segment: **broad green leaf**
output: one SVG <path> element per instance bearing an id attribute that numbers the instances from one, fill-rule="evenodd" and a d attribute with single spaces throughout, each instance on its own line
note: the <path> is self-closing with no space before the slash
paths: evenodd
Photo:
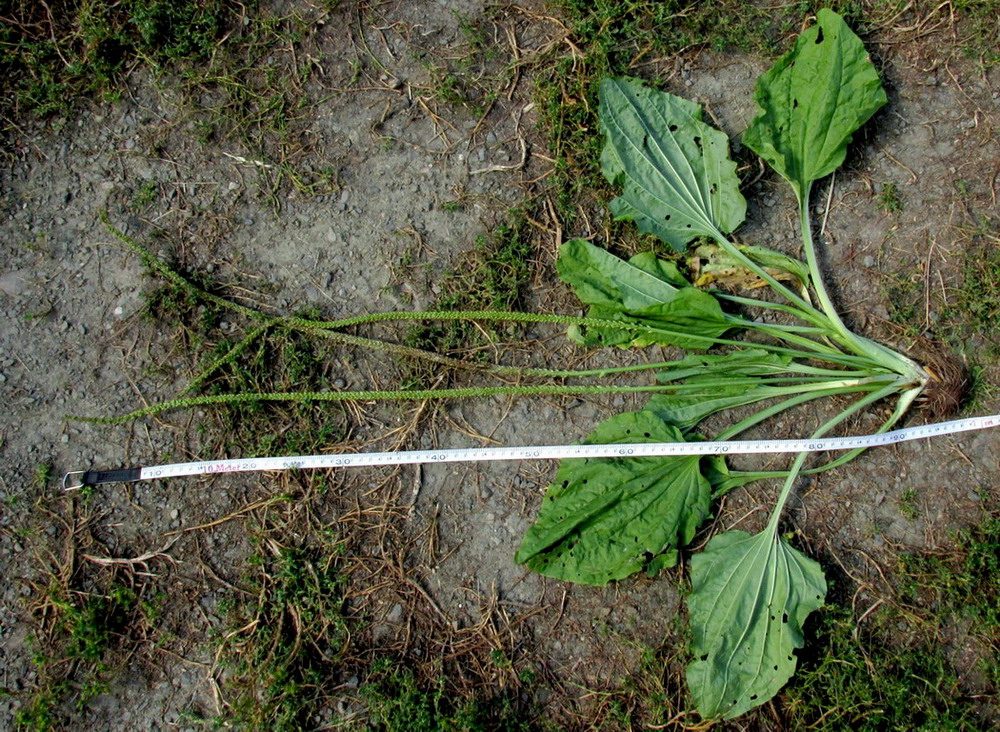
<path id="1" fill-rule="evenodd" d="M 710 509 L 711 484 L 701 475 L 699 456 L 564 460 L 547 491 L 536 521 L 527 532 L 515 559 L 542 574 L 562 580 L 601 586 L 639 571 L 660 553 L 668 555 L 657 566 L 671 566 L 676 563 L 677 549 L 689 543 Z M 601 423 L 584 443 L 627 443 L 683 441 L 681 433 L 652 414 L 644 411 L 617 415 Z"/>
<path id="2" fill-rule="evenodd" d="M 609 78 L 601 81 L 599 116 L 601 128 L 607 138 L 602 157 L 603 172 L 609 181 L 625 189 L 609 206 L 618 219 L 634 220 L 641 232 L 655 235 L 679 251 L 683 251 L 689 241 L 700 236 L 716 236 L 733 231 L 745 219 L 746 203 L 740 192 L 735 163 L 728 158 L 728 136 L 701 121 L 701 108 L 696 104 L 671 94 L 650 89 L 637 80 L 628 78 Z"/>
<path id="3" fill-rule="evenodd" d="M 587 304 L 635 312 L 674 300 L 679 289 L 691 286 L 671 262 L 659 259 L 650 253 L 643 253 L 631 258 L 628 262 L 582 239 L 573 239 L 560 246 L 557 268 L 561 278 L 573 287 L 578 297 Z"/>
<path id="4" fill-rule="evenodd" d="M 861 41 L 835 12 L 821 8 L 816 24 L 800 35 L 794 48 L 758 80 L 754 98 L 761 110 L 743 136 L 743 142 L 790 182 L 801 200 L 812 182 L 830 174 L 842 164 L 853 133 L 888 101 L 878 75 Z"/>
<path id="5" fill-rule="evenodd" d="M 687 681 L 699 713 L 707 719 L 733 718 L 771 699 L 793 674 L 796 666 L 795 650 L 803 645 L 802 627 L 808 615 L 823 605 L 827 585 L 819 565 L 793 548 L 783 539 L 767 530 L 754 536 L 741 531 L 731 531 L 715 536 L 703 551 L 691 558 L 692 591 L 687 600 L 693 635 L 692 650 L 695 660 L 687 666 Z"/>
<path id="6" fill-rule="evenodd" d="M 591 306 L 588 317 L 641 324 L 660 329 L 659 333 L 643 333 L 638 335 L 633 331 L 608 329 L 571 330 L 570 336 L 584 345 L 648 345 L 653 343 L 705 350 L 713 344 L 704 338 L 716 338 L 732 327 L 717 300 L 710 294 L 693 287 L 682 277 L 673 263 L 659 259 L 649 252 L 636 255 L 627 262 L 582 239 L 576 239 L 565 243 L 560 250 L 557 266 L 561 278 L 573 287 L 580 300 Z"/>

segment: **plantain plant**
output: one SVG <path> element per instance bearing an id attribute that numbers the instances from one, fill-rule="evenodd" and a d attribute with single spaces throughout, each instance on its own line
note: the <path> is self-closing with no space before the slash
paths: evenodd
<path id="1" fill-rule="evenodd" d="M 674 346 L 690 352 L 678 361 L 593 371 L 568 371 L 474 365 L 483 374 L 551 379 L 596 377 L 655 368 L 656 384 L 643 386 L 536 384 L 455 389 L 224 394 L 185 397 L 96 422 L 116 423 L 178 407 L 267 400 L 429 399 L 512 394 L 653 393 L 644 409 L 608 418 L 585 441 L 591 443 L 672 442 L 701 439 L 697 429 L 709 415 L 755 404 L 757 409 L 714 436 L 728 440 L 780 413 L 818 399 L 836 397 L 844 407 L 811 434 L 817 439 L 874 403 L 891 399 L 892 409 L 878 431 L 889 431 L 928 387 L 947 385 L 942 360 L 933 370 L 848 329 L 824 286 L 808 210 L 812 186 L 842 165 L 852 135 L 887 101 L 878 76 L 861 42 L 835 12 L 821 9 L 815 22 L 757 83 L 755 98 L 759 111 L 742 140 L 790 184 L 797 200 L 805 262 L 766 248 L 736 244 L 730 237 L 747 213 L 726 135 L 704 123 L 698 105 L 628 78 L 608 78 L 600 86 L 600 125 L 606 140 L 601 162 L 606 177 L 623 192 L 610 205 L 612 213 L 690 257 L 693 284 L 675 263 L 644 252 L 625 261 L 579 238 L 560 249 L 557 271 L 589 308 L 586 317 L 480 311 L 381 313 L 334 321 L 269 316 L 196 288 L 121 233 L 120 238 L 141 253 L 152 268 L 198 297 L 258 321 L 258 326 L 191 383 L 194 391 L 274 329 L 285 329 L 456 366 L 469 366 L 449 357 L 342 332 L 350 326 L 390 320 L 459 319 L 569 324 L 569 337 L 583 346 Z M 676 564 L 711 510 L 713 500 L 735 488 L 766 477 L 784 480 L 764 531 L 752 535 L 734 529 L 717 535 L 689 559 L 692 589 L 687 599 L 693 644 L 686 678 L 697 710 L 708 720 L 734 718 L 772 698 L 793 674 L 807 616 L 823 604 L 827 585 L 819 565 L 792 547 L 780 531 L 782 513 L 798 477 L 844 465 L 862 452 L 858 449 L 807 468 L 805 452 L 780 471 L 735 471 L 719 456 L 564 460 L 515 558 L 542 575 L 599 587 L 644 570 L 651 574 Z M 738 291 L 770 291 L 766 299 L 707 286 L 718 283 L 747 285 Z M 752 341 L 735 339 L 736 332 L 753 333 Z M 944 387 L 946 403 L 958 398 Z"/>
<path id="2" fill-rule="evenodd" d="M 603 174 L 623 192 L 610 205 L 612 212 L 684 254 L 694 242 L 702 279 L 723 276 L 766 285 L 776 298 L 758 299 L 699 289 L 683 278 L 675 265 L 646 253 L 624 261 L 580 239 L 566 243 L 559 254 L 559 274 L 590 307 L 589 318 L 649 326 L 644 332 L 600 328 L 574 329 L 570 335 L 584 345 L 642 346 L 652 343 L 699 350 L 721 345 L 730 349 L 722 355 L 693 355 L 658 370 L 657 381 L 675 388 L 652 396 L 643 411 L 618 415 L 601 424 L 587 441 L 603 443 L 696 440 L 698 425 L 713 413 L 766 401 L 767 405 L 724 430 L 715 439 L 729 439 L 783 411 L 817 398 L 837 396 L 852 401 L 811 435 L 818 438 L 864 408 L 886 398 L 895 403 L 879 432 L 895 425 L 930 381 L 932 374 L 907 357 L 851 331 L 841 319 L 825 287 L 812 235 L 809 207 L 812 186 L 842 165 L 851 136 L 887 101 L 879 77 L 862 44 L 836 13 L 821 9 L 817 21 L 757 83 L 755 98 L 759 111 L 742 140 L 791 185 L 797 201 L 805 263 L 763 248 L 736 245 L 728 236 L 744 221 L 746 206 L 724 134 L 703 123 L 698 105 L 627 78 L 607 78 L 600 86 L 600 123 L 606 141 L 602 157 Z M 544 575 L 599 586 L 639 571 L 674 565 L 710 511 L 712 501 L 732 488 L 762 477 L 783 477 L 784 482 L 764 530 L 754 535 L 735 530 L 717 534 L 690 561 L 691 591 L 687 599 L 693 658 L 687 669 L 688 686 L 700 714 L 707 719 L 733 718 L 772 698 L 794 672 L 806 617 L 823 604 L 827 586 L 820 566 L 792 547 L 779 531 L 782 513 L 798 476 L 843 465 L 860 453 L 859 449 L 804 471 L 805 453 L 797 456 L 786 471 L 767 474 L 729 471 L 721 458 L 679 457 L 565 461 L 549 487 L 537 519 L 524 538 L 516 559 Z M 768 321 L 728 313 L 725 304 L 772 314 Z M 758 334 L 752 347 L 731 340 L 733 330 Z"/>

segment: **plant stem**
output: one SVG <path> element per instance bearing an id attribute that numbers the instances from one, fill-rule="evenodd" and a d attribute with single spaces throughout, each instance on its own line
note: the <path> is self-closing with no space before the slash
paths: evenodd
<path id="1" fill-rule="evenodd" d="M 797 345 L 814 351 L 818 354 L 842 354 L 843 351 L 831 345 L 800 336 L 785 327 L 754 322 L 747 328 L 792 345 Z M 828 331 L 820 331 L 821 335 L 828 335 Z"/>
<path id="2" fill-rule="evenodd" d="M 384 322 L 422 320 L 477 320 L 491 322 L 545 323 L 664 335 L 679 339 L 704 343 L 701 348 L 707 349 L 714 345 L 730 345 L 744 348 L 748 346 L 801 359 L 814 359 L 856 367 L 871 366 L 870 360 L 828 348 L 808 339 L 802 339 L 810 351 L 779 346 L 767 343 L 748 343 L 740 340 L 694 334 L 643 323 L 574 316 L 501 311 L 462 310 L 458 311 L 393 311 L 369 314 L 331 321 L 319 321 L 294 317 L 283 318 L 280 323 L 289 327 L 319 330 L 333 330 L 351 326 Z"/>
<path id="3" fill-rule="evenodd" d="M 854 414 L 881 399 L 898 392 L 898 386 L 893 384 L 861 398 L 839 414 L 822 425 L 811 435 L 810 439 L 819 438 Z M 790 468 L 772 512 L 767 528 L 776 536 L 779 520 L 784 507 L 790 495 L 794 483 L 802 468 L 804 462 L 810 453 L 804 452 L 798 454 Z"/>
<path id="4" fill-rule="evenodd" d="M 811 221 L 808 210 L 811 188 L 811 182 L 805 186 L 799 201 L 800 230 L 807 266 L 809 267 L 813 280 L 812 284 L 818 298 L 821 307 L 833 326 L 844 336 L 849 339 L 854 335 L 844 324 L 831 299 L 822 278 L 811 230 Z"/>
<path id="5" fill-rule="evenodd" d="M 913 400 L 921 392 L 923 388 L 913 388 L 901 394 L 893 413 L 873 434 L 881 434 L 892 428 L 905 414 Z M 862 447 L 843 452 L 835 459 L 814 467 L 801 470 L 799 475 L 815 475 L 836 468 L 849 462 L 870 448 Z M 788 477 L 788 471 L 733 471 L 748 481 L 772 478 L 784 478 Z M 718 491 L 717 495 L 721 495 L 729 490 Z"/>
<path id="6" fill-rule="evenodd" d="M 774 290 L 795 306 L 789 312 L 804 320 L 820 327 L 826 326 L 824 314 L 803 298 L 784 285 L 762 267 L 748 257 L 734 244 L 719 232 L 715 232 L 712 237 L 726 252 L 735 258 L 744 266 L 767 283 Z"/>
<path id="7" fill-rule="evenodd" d="M 862 385 L 832 387 L 824 390 L 808 391 L 803 391 L 798 394 L 758 412 L 732 425 L 717 435 L 715 439 L 720 440 L 728 440 L 733 438 L 750 428 L 782 412 L 806 402 L 830 396 L 877 390 L 883 382 L 879 381 L 872 381 Z M 780 475 L 784 477 L 784 471 Z"/>
<path id="8" fill-rule="evenodd" d="M 744 306 L 771 310 L 784 313 L 801 319 L 801 313 L 800 309 L 780 303 L 734 295 L 718 290 L 711 290 L 712 294 L 718 299 Z"/>
<path id="9" fill-rule="evenodd" d="M 808 211 L 812 182 L 808 182 L 799 196 L 799 211 L 801 235 L 807 265 L 810 270 L 813 286 L 821 307 L 838 335 L 838 339 L 853 352 L 866 357 L 912 379 L 916 382 L 922 384 L 926 382 L 926 375 L 920 367 L 910 359 L 880 344 L 856 334 L 847 327 L 840 316 L 825 286 L 812 233 L 811 219 Z"/>
<path id="10" fill-rule="evenodd" d="M 510 366 L 463 360 L 421 349 L 376 339 L 353 335 L 321 328 L 315 328 L 298 325 L 287 325 L 290 329 L 333 341 L 407 357 L 420 359 L 456 369 L 512 377 L 568 378 L 577 375 L 572 371 Z"/>

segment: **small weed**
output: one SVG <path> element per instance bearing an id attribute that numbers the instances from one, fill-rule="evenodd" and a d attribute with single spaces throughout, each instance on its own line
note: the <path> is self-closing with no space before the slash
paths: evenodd
<path id="1" fill-rule="evenodd" d="M 916 489 L 912 488 L 906 488 L 901 493 L 898 502 L 899 510 L 902 515 L 909 520 L 914 520 L 919 516 L 920 512 L 917 502 L 918 493 Z"/>
<path id="2" fill-rule="evenodd" d="M 314 26 L 296 12 L 280 17 L 260 8 L 257 2 L 243 3 L 232 0 L 134 0 L 122 3 L 111 0 L 53 0 L 48 4 L 22 0 L 0 0 L 0 72 L 12 94 L 4 95 L 0 111 L 12 119 L 68 113 L 83 99 L 115 99 L 121 92 L 126 76 L 136 69 L 164 72 L 163 83 L 177 86 L 180 100 L 178 116 L 202 143 L 218 142 L 243 153 L 245 159 L 263 163 L 256 166 L 262 194 L 278 208 L 280 187 L 288 185 L 305 194 L 326 193 L 336 189 L 335 175 L 328 166 L 312 166 L 306 162 L 311 149 L 303 133 L 314 102 L 304 88 L 314 68 L 308 53 L 298 53 Z M 154 201 L 156 192 L 146 184 L 135 195 L 134 205 L 141 209 Z"/>
<path id="3" fill-rule="evenodd" d="M 43 253 L 46 249 L 47 238 L 45 232 L 38 232 L 34 239 L 32 239 L 25 241 L 24 246 L 25 250 L 34 253 Z"/>
<path id="4" fill-rule="evenodd" d="M 861 626 L 850 609 L 836 605 L 825 608 L 820 617 L 812 654 L 803 658 L 800 670 L 783 695 L 787 725 L 792 729 L 855 730 L 976 730 L 989 728 L 989 719 L 996 714 L 1000 679 L 1000 516 L 992 514 L 977 527 L 958 534 L 955 550 L 946 554 L 903 554 L 899 560 L 896 598 L 866 618 Z M 975 649 L 980 661 L 960 670 L 939 640 L 958 628 L 967 628 L 968 637 L 960 640 L 963 647 Z"/>
<path id="5" fill-rule="evenodd" d="M 142 315 L 151 322 L 164 322 L 170 324 L 184 326 L 186 333 L 199 339 L 206 337 L 218 326 L 222 318 L 222 312 L 210 303 L 206 304 L 193 297 L 189 291 L 173 283 L 165 283 L 147 295 Z M 205 277 L 192 275 L 190 277 L 201 287 L 215 288 L 215 283 Z"/>
<path id="6" fill-rule="evenodd" d="M 919 277 L 915 274 L 909 276 L 895 273 L 887 275 L 887 284 L 884 289 L 886 302 L 889 312 L 889 318 L 891 322 L 903 328 L 905 332 L 917 335 L 920 331 L 922 287 Z"/>
<path id="7" fill-rule="evenodd" d="M 438 100 L 455 107 L 470 106 L 470 101 L 463 88 L 458 75 L 435 67 L 430 67 L 432 78 L 432 96 Z"/>
<path id="8" fill-rule="evenodd" d="M 956 0 L 953 9 L 960 21 L 962 50 L 965 56 L 978 60 L 984 67 L 989 68 L 1000 64 L 1000 49 L 997 45 L 996 19 L 1000 9 L 1000 4 L 995 0 Z"/>
<path id="9" fill-rule="evenodd" d="M 893 183 L 889 182 L 883 184 L 877 198 L 879 207 L 885 212 L 889 214 L 897 214 L 903 211 L 903 203 L 899 196 L 898 187 Z"/>
<path id="10" fill-rule="evenodd" d="M 1000 348 L 1000 341 L 997 336 L 996 324 L 1000 319 L 1000 248 L 990 243 L 967 252 L 963 269 L 963 280 L 956 294 L 952 313 L 968 330 L 991 343 L 994 349 Z"/>
<path id="11" fill-rule="evenodd" d="M 1000 316 L 1000 246 L 1000 222 L 996 218 L 982 214 L 971 184 L 958 179 L 955 183 L 959 204 L 965 209 L 966 221 L 957 227 L 957 232 L 962 235 L 965 246 L 961 284 L 949 295 L 947 308 L 943 314 L 949 326 L 948 336 L 955 346 L 968 351 L 981 351 L 977 356 L 993 359 L 1000 354 L 1000 337 L 995 326 Z"/>
<path id="12" fill-rule="evenodd" d="M 949 615 L 973 620 L 975 631 L 986 644 L 1000 652 L 1000 515 L 989 515 L 981 525 L 958 534 L 956 550 L 946 555 L 924 554 L 905 554 L 900 560 L 900 571 L 906 580 L 902 585 L 903 599 L 915 608 L 921 608 L 939 618 L 938 623 L 948 622 Z M 929 616 L 929 622 L 934 622 L 934 618 Z"/>
<path id="13" fill-rule="evenodd" d="M 455 13 L 459 27 L 466 43 L 473 55 L 487 61 L 493 61 L 499 58 L 500 54 L 494 44 L 492 39 L 483 22 L 472 19 L 460 13 Z"/>
<path id="14" fill-rule="evenodd" d="M 430 81 L 420 87 L 424 102 L 438 102 L 481 118 L 488 113 L 501 92 L 506 89 L 514 78 L 514 61 L 508 49 L 498 41 L 497 26 L 491 32 L 488 27 L 497 11 L 489 9 L 483 17 L 472 19 L 457 12 L 453 13 L 463 41 L 444 54 L 440 49 L 414 46 L 413 56 L 427 71 Z"/>
<path id="15" fill-rule="evenodd" d="M 59 707 L 63 698 L 70 690 L 69 684 L 65 682 L 55 682 L 33 693 L 26 703 L 19 709 L 15 715 L 14 723 L 18 728 L 35 732 L 44 732 L 59 728 L 60 716 Z"/>
<path id="16" fill-rule="evenodd" d="M 533 247 L 529 227 L 521 212 L 515 211 L 509 215 L 507 222 L 497 227 L 490 236 L 478 236 L 474 251 L 470 254 L 468 263 L 443 278 L 435 309 L 444 310 L 495 310 L 506 311 L 518 308 L 526 295 L 532 271 Z M 409 329 L 407 345 L 433 350 L 444 351 L 468 349 L 482 343 L 482 333 L 468 323 L 451 321 Z"/>
<path id="17" fill-rule="evenodd" d="M 142 209 L 151 205 L 156 201 L 159 194 L 159 185 L 154 181 L 145 181 L 135 192 L 132 199 L 132 204 L 134 208 Z"/>
<path id="18" fill-rule="evenodd" d="M 35 471 L 32 482 L 34 487 L 39 490 L 43 489 L 49 484 L 53 477 L 54 473 L 54 469 L 51 463 L 46 461 L 38 464 Z"/>
<path id="19" fill-rule="evenodd" d="M 803 658 L 796 676 L 781 696 L 788 729 L 820 729 L 831 732 L 878 732 L 888 730 L 976 730 L 981 722 L 972 711 L 971 700 L 957 693 L 957 677 L 938 647 L 919 642 L 910 646 L 889 642 L 894 635 L 888 631 L 859 631 L 855 616 L 848 608 L 828 605 L 820 616 L 815 641 L 807 646 L 814 651 Z"/>
<path id="20" fill-rule="evenodd" d="M 116 95 L 125 74 L 137 64 L 145 64 L 155 69 L 163 64 L 180 61 L 194 63 L 209 57 L 237 8 L 237 4 L 221 0 L 134 0 L 130 2 L 55 0 L 48 4 L 22 0 L 5 0 L 0 6 L 4 22 L 0 28 L 0 70 L 9 82 L 17 115 L 31 112 L 46 114 L 66 112 L 77 98 L 92 95 L 111 97 Z"/>
<path id="21" fill-rule="evenodd" d="M 38 627 L 42 634 L 31 639 L 37 676 L 35 688 L 28 692 L 26 701 L 16 714 L 15 723 L 19 728 L 34 730 L 65 729 L 64 715 L 69 708 L 82 709 L 96 696 L 107 692 L 115 660 L 115 650 L 130 633 L 138 632 L 143 636 L 148 625 L 142 616 L 139 591 L 112 580 L 104 591 L 84 592 L 70 589 L 54 580 L 38 608 L 41 619 Z"/>
<path id="22" fill-rule="evenodd" d="M 997 387 L 987 376 L 986 371 L 982 365 L 973 363 L 969 367 L 969 387 L 963 410 L 967 413 L 972 414 L 982 409 L 986 403 L 990 402 L 996 397 Z"/>
<path id="23" fill-rule="evenodd" d="M 41 320 L 51 315 L 55 312 L 55 308 L 51 305 L 47 305 L 41 309 L 24 313 L 23 318 L 27 321 Z"/>
<path id="24" fill-rule="evenodd" d="M 228 621 L 237 629 L 225 636 L 221 650 L 230 670 L 228 686 L 236 696 L 231 703 L 233 722 L 247 729 L 299 730 L 310 726 L 323 698 L 328 698 L 338 682 L 338 664 L 349 637 L 342 609 L 344 580 L 338 560 L 341 553 L 336 543 L 295 548 L 281 547 L 268 537 L 263 542 L 269 549 L 267 556 L 259 556 L 249 580 L 257 592 L 258 602 L 234 606 Z"/>

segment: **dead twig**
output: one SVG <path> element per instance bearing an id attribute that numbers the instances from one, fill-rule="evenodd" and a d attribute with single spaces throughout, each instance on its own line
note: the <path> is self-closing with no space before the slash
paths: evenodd
<path id="1" fill-rule="evenodd" d="M 140 565 L 144 567 L 150 561 L 154 559 L 161 558 L 165 559 L 175 565 L 179 561 L 167 553 L 168 551 L 179 538 L 179 536 L 173 536 L 159 549 L 145 553 L 133 558 L 125 558 L 103 557 L 87 554 L 81 554 L 82 558 L 97 564 L 104 566 L 133 566 Z"/>

